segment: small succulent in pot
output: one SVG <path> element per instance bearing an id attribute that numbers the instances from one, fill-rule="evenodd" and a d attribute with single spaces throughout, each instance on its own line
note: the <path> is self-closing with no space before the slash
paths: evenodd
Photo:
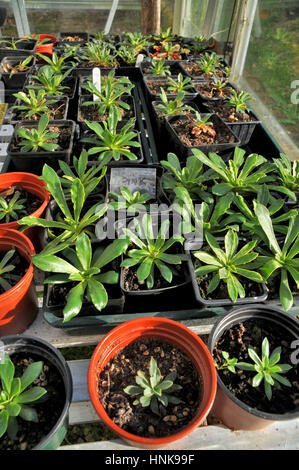
<path id="1" fill-rule="evenodd" d="M 59 149 L 60 148 L 59 144 L 55 143 L 55 139 L 57 139 L 59 135 L 57 132 L 52 132 L 47 129 L 49 122 L 49 114 L 43 114 L 39 120 L 37 128 L 27 129 L 25 127 L 21 127 L 15 131 L 15 136 L 22 138 L 17 144 L 21 151 L 26 152 L 36 152 L 40 150 L 51 151 L 51 152 Z"/>
<path id="2" fill-rule="evenodd" d="M 15 375 L 15 366 L 6 352 L 3 359 L 0 363 L 0 376 L 2 387 L 0 390 L 0 438 L 7 432 L 9 438 L 13 441 L 17 434 L 19 428 L 18 423 L 19 418 L 29 421 L 38 422 L 38 416 L 36 411 L 32 405 L 44 396 L 47 392 L 44 387 L 36 386 L 31 386 L 39 376 L 42 371 L 43 365 L 42 361 L 30 363 L 20 378 Z"/>
<path id="3" fill-rule="evenodd" d="M 167 408 L 168 404 L 178 404 L 182 401 L 171 393 L 182 389 L 182 385 L 174 384 L 177 375 L 176 372 L 171 372 L 165 377 L 163 378 L 155 360 L 152 356 L 150 360 L 149 375 L 149 381 L 143 371 L 139 370 L 135 379 L 137 385 L 129 385 L 124 389 L 125 393 L 137 397 L 133 404 L 134 405 L 140 404 L 144 407 L 150 407 L 151 411 L 159 416 L 161 415 L 161 404 L 163 408 Z"/>

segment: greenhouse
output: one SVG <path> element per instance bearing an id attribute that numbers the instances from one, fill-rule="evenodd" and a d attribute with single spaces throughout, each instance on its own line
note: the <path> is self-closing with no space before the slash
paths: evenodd
<path id="1" fill-rule="evenodd" d="M 230 450 L 298 450 L 299 402 L 299 116 L 299 5 L 297 0 L 1 0 L 0 5 L 0 361 L 0 450 L 100 450 L 105 463 L 135 467 L 146 464 L 199 464 L 201 451 Z"/>

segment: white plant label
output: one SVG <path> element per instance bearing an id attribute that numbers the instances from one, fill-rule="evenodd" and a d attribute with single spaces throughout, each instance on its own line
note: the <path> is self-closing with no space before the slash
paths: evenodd
<path id="1" fill-rule="evenodd" d="M 93 68 L 92 73 L 92 78 L 93 84 L 97 89 L 100 93 L 101 89 L 101 72 L 100 68 L 96 67 L 97 68 Z M 100 99 L 97 95 L 93 94 L 93 101 L 100 101 Z"/>
<path id="2" fill-rule="evenodd" d="M 120 194 L 120 187 L 124 186 L 128 187 L 131 192 L 145 190 L 154 197 L 156 197 L 156 168 L 132 168 L 125 167 L 120 168 L 116 167 L 111 169 L 110 180 L 110 191 Z"/>
<path id="3" fill-rule="evenodd" d="M 135 67 L 139 67 L 144 58 L 144 55 L 142 54 L 138 54 L 137 58 L 136 59 Z"/>

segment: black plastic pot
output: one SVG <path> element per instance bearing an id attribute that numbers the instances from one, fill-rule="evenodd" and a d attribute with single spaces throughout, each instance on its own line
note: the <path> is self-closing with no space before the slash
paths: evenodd
<path id="1" fill-rule="evenodd" d="M 56 99 L 58 101 L 55 104 L 56 107 L 64 106 L 64 110 L 62 118 L 59 119 L 60 121 L 65 120 L 67 120 L 69 105 L 69 98 L 65 96 L 53 97 L 48 96 L 47 98 L 46 96 L 46 100 Z M 24 121 L 24 119 L 17 119 L 17 114 L 15 110 L 11 110 L 11 115 L 10 122 L 13 126 L 20 122 Z M 24 103 L 20 100 L 18 98 L 14 104 L 15 106 L 20 105 Z"/>
<path id="2" fill-rule="evenodd" d="M 169 66 L 171 74 L 171 76 L 176 76 L 180 73 L 182 73 L 182 71 L 180 67 L 179 66 L 179 61 L 171 61 L 166 60 L 164 66 Z M 154 77 L 153 75 L 149 75 L 146 71 L 150 68 L 151 62 L 145 60 L 141 62 L 140 66 L 140 70 L 143 77 Z M 166 78 L 164 77 L 163 77 L 155 76 L 158 78 Z M 165 77 L 167 78 L 168 75 Z M 186 73 L 182 74 L 185 75 L 185 74 Z"/>
<path id="3" fill-rule="evenodd" d="M 222 299 L 205 300 L 200 293 L 200 292 L 195 273 L 195 271 L 192 259 L 192 252 L 189 251 L 192 246 L 192 249 L 200 249 L 204 251 L 204 247 L 197 248 L 196 245 L 201 243 L 198 239 L 198 241 L 194 240 L 194 241 L 184 245 L 189 248 L 189 249 L 186 249 L 186 253 L 189 257 L 188 265 L 192 284 L 196 301 L 201 305 L 208 307 L 215 307 L 230 306 L 248 304 L 253 304 L 266 301 L 268 296 L 268 292 L 264 283 L 258 284 L 257 282 L 257 287 L 260 288 L 260 295 L 254 297 L 250 297 L 238 298 L 234 304 L 230 298 Z"/>
<path id="4" fill-rule="evenodd" d="M 152 121 L 153 129 L 155 133 L 159 139 L 159 145 L 160 155 L 166 154 L 168 151 L 168 142 L 164 138 L 166 131 L 166 124 L 167 116 L 160 116 L 156 106 L 163 102 L 158 100 L 156 101 L 152 101 L 151 105 L 152 115 Z M 199 108 L 194 101 L 187 100 L 183 100 L 182 104 L 191 106 L 195 111 L 199 112 Z M 186 114 L 186 112 L 183 113 Z"/>
<path id="5" fill-rule="evenodd" d="M 193 82 L 194 87 L 198 93 L 197 98 L 202 102 L 210 103 L 211 102 L 221 102 L 226 98 L 221 96 L 209 97 L 205 96 L 200 90 L 200 86 L 209 83 L 208 81 L 200 80 L 199 81 L 195 79 L 191 81 Z M 234 89 L 236 88 L 229 84 L 228 83 L 226 87 L 228 87 L 232 89 Z"/>
<path id="6" fill-rule="evenodd" d="M 36 48 L 37 44 L 37 40 L 31 39 L 11 37 L 2 37 L 1 40 L 6 41 L 24 39 L 16 45 L 16 49 L 9 49 L 6 45 L 5 43 L 0 44 L 0 59 L 1 61 L 4 57 L 13 56 L 25 55 L 26 56 L 31 55 L 35 55 Z"/>
<path id="7" fill-rule="evenodd" d="M 267 413 L 254 408 L 250 407 L 235 397 L 226 387 L 217 373 L 217 381 L 218 385 L 216 398 L 211 413 L 212 416 L 221 421 L 225 425 L 234 430 L 254 430 L 261 429 L 271 424 L 275 421 L 283 421 L 298 418 L 299 414 L 299 409 L 298 405 L 294 412 L 278 414 Z M 250 319 L 265 320 L 290 334 L 294 337 L 294 341 L 299 339 L 299 323 L 294 316 L 287 314 L 280 309 L 257 304 L 233 309 L 218 321 L 214 326 L 209 336 L 208 345 L 209 350 L 213 355 L 214 346 L 226 330 L 235 325 Z M 295 351 L 289 344 L 290 356 Z"/>
<path id="8" fill-rule="evenodd" d="M 228 127 L 232 130 L 235 135 L 240 141 L 240 146 L 244 146 L 248 144 L 255 129 L 257 125 L 261 123 L 261 122 L 255 113 L 251 109 L 249 113 L 251 120 L 247 122 L 246 121 L 242 122 L 240 121 L 232 123 L 233 122 L 228 122 L 224 121 Z M 217 114 L 217 109 L 211 108 L 209 107 L 209 103 L 205 99 L 202 105 L 203 105 L 203 109 L 208 113 L 212 112 Z"/>
<path id="9" fill-rule="evenodd" d="M 4 351 L 10 354 L 17 353 L 28 353 L 29 356 L 33 354 L 38 357 L 38 360 L 47 361 L 54 367 L 61 377 L 64 385 L 65 403 L 59 419 L 51 431 L 31 450 L 54 450 L 58 448 L 62 442 L 66 434 L 69 423 L 69 409 L 72 399 L 73 387 L 72 376 L 68 364 L 60 352 L 53 346 L 44 340 L 36 337 L 26 336 L 12 335 L 10 336 L 1 337 L 1 341 L 3 344 Z M 46 401 L 44 406 L 47 406 Z"/>
<path id="10" fill-rule="evenodd" d="M 35 58 L 36 57 L 32 56 L 31 67 L 27 71 L 23 72 L 17 72 L 12 74 L 12 75 L 8 72 L 4 72 L 5 66 L 8 65 L 12 66 L 16 65 L 25 60 L 27 56 L 25 55 L 19 56 L 14 56 L 4 57 L 1 62 L 1 79 L 4 84 L 6 89 L 22 90 L 24 86 L 29 73 L 32 71 L 35 64 Z"/>
<path id="11" fill-rule="evenodd" d="M 20 128 L 37 128 L 38 124 L 37 122 L 27 121 L 22 121 L 15 126 L 14 133 L 7 150 L 7 154 L 11 159 L 16 171 L 21 171 L 30 172 L 39 175 L 42 173 L 43 165 L 46 163 L 54 169 L 58 169 L 58 160 L 70 161 L 70 156 L 72 152 L 76 126 L 75 122 L 67 120 L 66 121 L 60 120 L 55 121 L 50 121 L 48 126 L 56 126 L 60 131 L 63 129 L 69 129 L 70 133 L 68 146 L 64 149 L 52 152 L 43 151 L 37 152 L 28 152 L 16 151 L 14 148 L 16 140 L 16 131 Z"/>
<path id="12" fill-rule="evenodd" d="M 187 123 L 188 119 L 186 116 L 177 116 L 171 117 L 166 119 L 166 128 L 167 134 L 169 138 L 169 148 L 172 148 L 173 152 L 177 155 L 183 160 L 192 154 L 192 149 L 196 148 L 207 154 L 211 152 L 221 153 L 222 152 L 233 148 L 240 145 L 240 141 L 234 133 L 224 122 L 217 114 L 211 114 L 209 119 L 214 125 L 214 129 L 217 135 L 217 128 L 222 127 L 227 134 L 230 141 L 218 144 L 217 143 L 208 145 L 194 146 L 188 146 L 181 140 L 172 125 L 179 119 L 184 119 Z M 205 113 L 200 115 L 204 117 Z"/>

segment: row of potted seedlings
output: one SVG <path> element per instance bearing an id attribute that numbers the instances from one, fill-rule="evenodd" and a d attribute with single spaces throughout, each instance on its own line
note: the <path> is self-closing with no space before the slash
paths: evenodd
<path id="1" fill-rule="evenodd" d="M 88 384 L 91 400 L 100 416 L 121 437 L 142 446 L 162 446 L 189 433 L 210 415 L 233 429 L 257 429 L 277 419 L 287 419 L 298 416 L 298 367 L 289 360 L 293 342 L 298 339 L 298 322 L 290 315 L 266 303 L 270 297 L 286 311 L 292 307 L 298 288 L 298 167 L 283 154 L 270 161 L 260 155 L 246 153 L 240 138 L 221 120 L 232 140 L 219 155 L 207 142 L 188 146 L 188 151 L 163 152 L 158 166 L 143 164 L 143 149 L 136 118 L 128 101 L 134 96 L 135 82 L 113 70 L 102 76 L 101 88 L 94 85 L 91 73 L 94 61 L 87 73 L 76 76 L 73 61 L 81 49 L 79 35 L 66 35 L 67 53 L 61 55 L 61 46 L 26 78 L 26 87 L 19 90 L 12 116 L 18 117 L 8 153 L 17 171 L 2 174 L 3 184 L 0 196 L 1 238 L 4 253 L 1 263 L 1 301 L 10 295 L 14 299 L 1 318 L 1 339 L 9 352 L 16 341 L 9 327 L 15 322 L 13 333 L 24 332 L 37 313 L 37 300 L 33 282 L 34 267 L 45 272 L 44 311 L 56 318 L 55 326 L 93 326 L 96 317 L 125 312 L 126 302 L 136 306 L 139 302 L 158 305 L 177 293 L 180 297 L 190 286 L 197 306 L 243 306 L 233 310 L 213 330 L 207 347 L 200 338 L 178 322 L 161 317 L 136 319 L 123 323 L 106 335 L 96 349 L 90 362 Z M 38 353 L 31 352 L 27 371 L 16 346 L 14 366 L 6 355 L 0 370 L 2 388 L 0 406 L 1 448 L 54 448 L 65 431 L 72 386 L 67 364 L 60 358 L 40 360 L 42 340 L 35 340 Z M 182 57 L 166 56 L 171 50 L 168 31 L 152 46 L 144 43 L 138 54 L 149 48 L 150 60 L 140 63 L 141 77 L 146 67 L 168 66 L 165 59 L 177 62 L 178 75 L 167 84 L 175 90 L 174 100 L 160 89 L 157 110 L 173 109 L 173 116 L 191 122 L 191 135 L 212 137 L 216 127 L 188 102 L 184 90 L 177 90 L 174 85 L 190 85 L 192 79 L 182 72 Z M 48 360 L 61 374 L 66 402 L 61 404 L 60 421 L 62 432 L 55 424 L 53 436 L 41 444 L 18 441 L 18 422 L 22 423 L 33 436 L 38 426 L 37 419 L 44 421 L 32 406 L 51 409 L 56 400 L 51 391 L 51 378 L 41 379 L 40 374 L 50 371 Z M 116 191 L 112 191 L 114 170 L 128 168 L 155 170 L 155 193 L 123 184 Z M 81 93 L 72 95 L 70 129 L 65 136 L 68 120 L 54 120 L 48 108 L 64 95 L 69 78 L 76 81 Z M 29 309 L 34 316 L 18 327 L 13 282 L 19 287 L 27 275 L 31 294 L 22 293 L 21 316 Z M 103 45 L 104 37 L 84 40 L 85 52 Z M 110 225 L 109 211 L 118 215 L 113 224 L 114 240 L 104 235 Z M 226 65 L 218 63 L 224 86 L 228 86 Z M 63 87 L 54 93 L 47 88 L 48 83 Z M 168 203 L 153 211 L 149 203 Z M 215 73 L 203 78 L 215 85 Z M 245 97 L 233 89 L 232 97 L 241 100 Z M 124 38 L 130 42 L 141 39 L 129 34 Z M 240 416 L 229 408 L 238 406 L 242 409 Z M 39 376 L 39 385 L 30 388 Z M 210 59 L 206 53 L 198 61 Z M 234 423 L 228 420 L 233 413 Z M 68 141 L 63 150 L 63 139 Z"/>

